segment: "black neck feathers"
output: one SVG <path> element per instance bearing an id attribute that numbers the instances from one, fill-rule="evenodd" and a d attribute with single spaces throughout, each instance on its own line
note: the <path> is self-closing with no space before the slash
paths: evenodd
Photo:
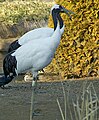
<path id="1" fill-rule="evenodd" d="M 52 11 L 52 15 L 54 26 L 54 32 L 56 30 L 58 21 L 57 18 L 57 13 L 54 12 L 54 10 Z"/>
<path id="2" fill-rule="evenodd" d="M 63 21 L 59 13 L 60 12 L 54 12 L 54 10 L 52 11 L 52 15 L 54 26 L 54 32 L 56 30 L 58 21 L 59 19 L 60 29 L 62 28 L 64 24 L 63 25 Z"/>
<path id="3" fill-rule="evenodd" d="M 57 16 L 57 17 L 59 21 L 60 26 L 60 30 L 63 26 L 64 24 L 63 21 L 63 20 L 60 15 L 59 13 Z"/>

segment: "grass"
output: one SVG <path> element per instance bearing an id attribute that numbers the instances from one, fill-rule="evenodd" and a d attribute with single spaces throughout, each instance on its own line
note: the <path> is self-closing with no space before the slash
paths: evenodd
<path id="1" fill-rule="evenodd" d="M 99 115 L 98 117 L 99 104 L 99 100 L 96 93 L 95 89 L 93 85 L 93 83 L 90 83 L 87 87 L 86 83 L 86 81 L 83 86 L 82 94 L 80 98 L 78 95 L 76 102 L 75 103 L 72 99 L 72 103 L 70 103 L 69 96 L 69 94 L 66 94 L 65 90 L 64 89 L 63 83 L 60 84 L 62 84 L 64 99 L 64 112 L 62 109 L 60 102 L 58 98 L 57 99 L 58 108 L 59 108 L 62 119 L 63 120 L 98 120 Z"/>
<path id="2" fill-rule="evenodd" d="M 22 1 L 16 0 L 14 1 L 10 1 L 12 2 L 7 1 L 3 2 L 0 2 L 0 21 L 1 23 L 10 24 L 15 24 L 22 21 L 22 20 L 25 21 L 25 20 L 28 21 L 34 20 L 37 21 L 42 19 L 46 19 L 44 20 L 48 19 L 50 13 L 50 9 L 53 3 L 54 2 L 42 2 L 27 0 L 29 1 Z"/>

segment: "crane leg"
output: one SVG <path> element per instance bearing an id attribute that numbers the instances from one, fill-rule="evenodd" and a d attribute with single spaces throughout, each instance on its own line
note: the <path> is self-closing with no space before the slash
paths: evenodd
<path id="1" fill-rule="evenodd" d="M 30 120 L 32 120 L 33 117 L 37 115 L 34 110 L 34 106 L 35 96 L 35 90 L 37 86 L 37 84 L 38 74 L 36 73 L 37 74 L 33 74 L 32 89 L 31 102 L 30 115 Z"/>

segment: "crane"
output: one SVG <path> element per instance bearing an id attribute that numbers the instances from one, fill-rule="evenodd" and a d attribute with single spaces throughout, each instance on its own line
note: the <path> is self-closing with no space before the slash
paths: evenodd
<path id="1" fill-rule="evenodd" d="M 7 54 L 4 59 L 3 64 L 4 76 L 0 77 L 0 86 L 5 86 L 3 85 L 7 84 L 12 81 L 13 78 L 18 75 L 18 74 L 31 69 L 31 70 L 33 77 L 33 85 L 34 87 L 38 77 L 38 71 L 41 70 L 50 64 L 54 56 L 56 50 L 60 42 L 61 36 L 62 35 L 60 30 L 60 26 L 58 22 L 58 13 L 59 15 L 60 11 L 66 13 L 66 14 L 68 13 L 69 14 L 68 10 L 63 7 L 60 5 L 56 5 L 51 9 L 53 18 L 54 26 L 54 34 L 53 32 L 52 36 L 44 38 L 40 38 L 38 39 L 32 40 L 23 45 L 16 50 L 13 51 Z M 61 22 L 63 22 L 62 18 L 61 17 Z"/>

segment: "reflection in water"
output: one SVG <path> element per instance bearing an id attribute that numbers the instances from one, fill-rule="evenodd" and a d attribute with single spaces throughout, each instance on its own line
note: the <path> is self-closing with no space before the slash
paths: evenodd
<path id="1" fill-rule="evenodd" d="M 0 74 L 3 73 L 3 62 L 4 56 L 7 54 L 5 52 L 0 52 Z"/>

